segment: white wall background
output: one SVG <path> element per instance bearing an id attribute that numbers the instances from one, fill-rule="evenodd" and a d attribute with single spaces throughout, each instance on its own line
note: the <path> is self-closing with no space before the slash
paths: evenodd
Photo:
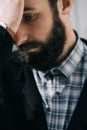
<path id="1" fill-rule="evenodd" d="M 86 38 L 87 40 L 87 0 L 73 0 L 73 4 L 71 12 L 71 20 L 73 28 L 77 30 L 78 31 L 80 36 Z"/>

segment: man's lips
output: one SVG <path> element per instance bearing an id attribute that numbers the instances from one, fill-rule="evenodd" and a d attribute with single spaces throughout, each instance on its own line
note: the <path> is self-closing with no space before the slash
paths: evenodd
<path id="1" fill-rule="evenodd" d="M 41 48 L 39 47 L 32 48 L 34 47 L 30 48 L 27 48 L 25 51 L 28 53 L 33 53 L 34 52 L 35 53 L 40 52 Z"/>

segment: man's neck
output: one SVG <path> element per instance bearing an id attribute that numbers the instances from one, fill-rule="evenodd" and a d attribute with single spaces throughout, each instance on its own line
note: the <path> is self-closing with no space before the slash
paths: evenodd
<path id="1" fill-rule="evenodd" d="M 73 32 L 72 30 L 71 34 L 68 34 L 67 32 L 67 37 L 64 48 L 62 54 L 58 57 L 57 62 L 59 62 L 66 58 L 69 53 L 71 52 L 75 45 L 77 40 L 74 30 Z"/>

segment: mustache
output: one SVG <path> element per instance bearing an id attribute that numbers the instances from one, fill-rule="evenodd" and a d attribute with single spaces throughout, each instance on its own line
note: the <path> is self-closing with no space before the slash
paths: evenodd
<path id="1" fill-rule="evenodd" d="M 41 43 L 36 41 L 31 41 L 29 42 L 29 41 L 24 43 L 18 47 L 21 51 L 26 51 L 28 49 L 34 48 L 41 47 Z"/>

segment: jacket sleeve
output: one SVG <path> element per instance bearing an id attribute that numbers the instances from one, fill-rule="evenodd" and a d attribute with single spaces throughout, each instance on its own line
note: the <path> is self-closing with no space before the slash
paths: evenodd
<path id="1" fill-rule="evenodd" d="M 0 64 L 4 63 L 6 59 L 10 56 L 12 49 L 12 48 L 14 41 L 11 36 L 7 31 L 8 30 L 4 29 L 1 25 L 0 28 Z"/>
<path id="2" fill-rule="evenodd" d="M 7 108 L 4 101 L 4 96 L 3 89 L 4 85 L 3 87 L 3 82 L 5 82 L 3 78 L 2 79 L 3 75 L 2 77 L 3 73 L 3 70 L 5 63 L 10 55 L 12 50 L 12 48 L 14 41 L 11 36 L 7 31 L 7 30 L 0 26 L 0 130 L 4 130 L 7 120 L 6 121 L 7 115 L 6 116 L 7 112 L 6 108 L 7 110 Z"/>
<path id="3" fill-rule="evenodd" d="M 1 25 L 0 28 L 0 89 L 2 85 L 2 75 L 4 66 L 7 60 L 10 55 L 12 50 L 13 42 L 14 42 L 10 34 L 8 33 L 6 29 L 4 29 Z"/>

